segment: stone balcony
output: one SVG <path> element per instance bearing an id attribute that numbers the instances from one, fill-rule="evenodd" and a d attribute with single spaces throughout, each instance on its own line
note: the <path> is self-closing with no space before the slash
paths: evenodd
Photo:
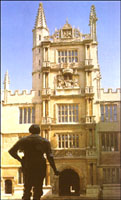
<path id="1" fill-rule="evenodd" d="M 85 87 L 85 94 L 94 94 L 94 87 L 92 86 L 89 86 Z"/>
<path id="2" fill-rule="evenodd" d="M 45 68 L 46 67 L 50 67 L 50 61 L 43 61 L 43 67 Z"/>
<path id="3" fill-rule="evenodd" d="M 88 69 L 89 69 L 93 68 L 94 64 L 93 63 L 93 59 L 85 59 L 84 64 L 85 64 L 85 68 Z"/>
<path id="4" fill-rule="evenodd" d="M 52 124 L 56 122 L 57 121 L 53 118 L 46 116 L 48 117 L 42 117 L 42 124 L 45 125 Z"/>
<path id="5" fill-rule="evenodd" d="M 43 88 L 42 91 L 42 96 L 51 95 L 52 93 L 52 92 L 50 88 Z"/>
<path id="6" fill-rule="evenodd" d="M 86 116 L 85 118 L 85 122 L 86 124 L 90 124 L 95 123 L 95 116 Z"/>

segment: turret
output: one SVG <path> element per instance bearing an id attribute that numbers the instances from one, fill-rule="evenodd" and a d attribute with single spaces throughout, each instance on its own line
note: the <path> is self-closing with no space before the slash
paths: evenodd
<path id="1" fill-rule="evenodd" d="M 35 26 L 33 30 L 33 47 L 35 47 L 41 44 L 41 41 L 44 41 L 44 37 L 47 36 L 49 36 L 49 31 L 47 25 L 45 16 L 43 6 L 42 2 L 41 4 L 40 2 L 39 7 L 35 23 Z"/>
<path id="2" fill-rule="evenodd" d="M 8 70 L 7 70 L 5 75 L 4 82 L 4 90 L 9 90 L 10 78 L 9 80 Z"/>
<path id="3" fill-rule="evenodd" d="M 92 4 L 91 8 L 89 22 L 90 29 L 91 39 L 92 37 L 93 41 L 97 41 L 96 32 L 96 22 L 98 19 L 96 16 L 95 6 L 93 5 Z"/>

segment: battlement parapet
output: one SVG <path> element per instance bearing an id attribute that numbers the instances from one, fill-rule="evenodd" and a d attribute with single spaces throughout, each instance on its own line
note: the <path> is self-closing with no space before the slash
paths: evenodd
<path id="1" fill-rule="evenodd" d="M 116 88 L 116 90 L 114 92 L 112 88 L 108 88 L 106 92 L 104 88 L 101 88 L 101 93 L 107 94 L 108 93 L 116 94 L 117 93 L 121 93 L 121 88 Z"/>
<path id="2" fill-rule="evenodd" d="M 4 103 L 7 104 L 16 104 L 20 103 L 18 104 L 25 103 L 32 103 L 33 101 L 33 99 L 36 95 L 36 91 L 32 90 L 28 91 L 29 90 L 25 90 L 19 91 L 20 90 L 15 90 L 14 93 L 10 90 L 8 91 L 4 91 Z"/>
<path id="3" fill-rule="evenodd" d="M 101 101 L 120 101 L 121 89 L 121 88 L 117 88 L 115 91 L 111 88 L 107 89 L 107 91 L 103 90 L 105 89 L 103 88 L 99 91 L 101 91 Z"/>
<path id="4" fill-rule="evenodd" d="M 14 92 L 10 90 L 8 91 L 8 95 L 12 96 L 19 95 L 17 96 L 24 95 L 35 95 L 35 91 L 33 90 L 27 91 L 29 90 L 25 90 L 19 91 L 21 90 L 15 90 Z"/>

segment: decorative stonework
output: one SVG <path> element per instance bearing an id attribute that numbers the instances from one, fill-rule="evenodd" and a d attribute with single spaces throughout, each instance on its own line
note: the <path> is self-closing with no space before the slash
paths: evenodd
<path id="1" fill-rule="evenodd" d="M 64 88 L 62 89 L 67 88 L 75 88 L 79 87 L 79 77 L 77 73 L 77 70 L 75 69 L 73 69 L 67 65 L 68 66 L 60 70 L 56 78 L 57 79 L 56 83 L 57 81 L 57 88 Z"/>
<path id="2" fill-rule="evenodd" d="M 68 158 L 66 157 L 70 158 L 84 156 L 86 156 L 86 151 L 84 150 L 77 149 L 79 150 L 75 149 L 77 150 L 74 149 L 70 150 L 64 149 L 66 150 L 53 150 L 53 153 L 54 157 L 64 157 Z"/>

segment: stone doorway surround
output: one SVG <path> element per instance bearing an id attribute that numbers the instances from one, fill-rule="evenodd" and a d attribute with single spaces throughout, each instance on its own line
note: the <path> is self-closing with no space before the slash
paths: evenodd
<path id="1" fill-rule="evenodd" d="M 59 195 L 62 196 L 79 196 L 80 194 L 80 180 L 79 176 L 74 170 L 70 169 L 66 169 L 62 171 L 59 177 Z"/>

